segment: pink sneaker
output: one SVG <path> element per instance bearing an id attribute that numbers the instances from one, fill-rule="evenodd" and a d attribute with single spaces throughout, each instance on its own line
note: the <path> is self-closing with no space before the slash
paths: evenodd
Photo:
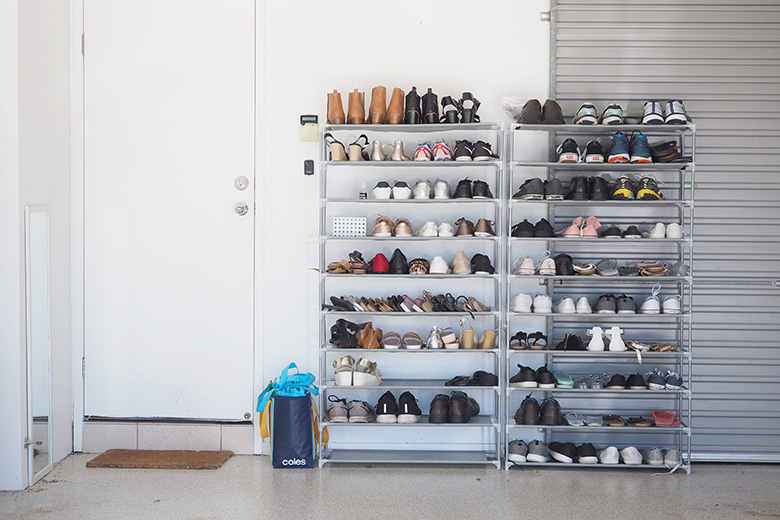
<path id="1" fill-rule="evenodd" d="M 452 153 L 448 145 L 443 141 L 439 141 L 434 144 L 433 150 L 433 161 L 452 161 Z"/>
<path id="2" fill-rule="evenodd" d="M 573 220 L 571 225 L 562 231 L 559 235 L 566 238 L 578 237 L 582 236 L 581 232 L 581 228 L 583 220 L 583 217 L 578 217 Z"/>
<path id="3" fill-rule="evenodd" d="M 587 220 L 583 229 L 582 230 L 581 236 L 585 238 L 598 238 L 598 230 L 601 226 L 600 222 L 594 217 L 590 216 Z"/>

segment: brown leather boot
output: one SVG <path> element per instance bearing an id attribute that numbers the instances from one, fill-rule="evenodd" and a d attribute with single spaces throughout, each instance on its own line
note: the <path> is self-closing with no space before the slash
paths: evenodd
<path id="1" fill-rule="evenodd" d="M 364 124 L 365 120 L 364 97 L 364 93 L 360 92 L 355 88 L 349 95 L 347 120 L 348 124 Z"/>
<path id="2" fill-rule="evenodd" d="M 393 91 L 386 113 L 386 120 L 387 124 L 400 124 L 403 122 L 404 112 L 404 91 L 396 87 Z"/>
<path id="3" fill-rule="evenodd" d="M 331 124 L 345 124 L 345 115 L 344 113 L 341 95 L 335 88 L 332 93 L 328 93 L 327 122 Z"/>
<path id="4" fill-rule="evenodd" d="M 386 106 L 386 88 L 382 86 L 378 86 L 373 89 L 371 102 L 369 112 L 369 120 L 370 124 L 385 124 Z"/>

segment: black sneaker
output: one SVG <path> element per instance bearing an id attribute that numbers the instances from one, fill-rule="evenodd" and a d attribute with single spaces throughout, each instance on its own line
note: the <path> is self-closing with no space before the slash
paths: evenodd
<path id="1" fill-rule="evenodd" d="M 532 394 L 528 394 L 515 413 L 514 417 L 517 425 L 536 425 L 540 424 L 539 415 L 539 404 L 536 399 L 532 397 Z"/>
<path id="2" fill-rule="evenodd" d="M 663 200 L 664 198 L 659 189 L 657 182 L 651 176 L 643 176 L 636 187 L 636 199 L 641 200 Z"/>
<path id="3" fill-rule="evenodd" d="M 562 184 L 560 180 L 555 178 L 548 181 L 544 181 L 544 200 L 564 200 L 564 189 Z"/>
<path id="4" fill-rule="evenodd" d="M 553 228 L 549 222 L 546 219 L 542 218 L 534 227 L 533 237 L 553 237 L 555 236 Z"/>
<path id="5" fill-rule="evenodd" d="M 626 379 L 624 375 L 617 374 L 611 377 L 611 378 L 604 387 L 606 389 L 625 389 L 626 385 Z"/>
<path id="6" fill-rule="evenodd" d="M 466 140 L 457 140 L 454 148 L 453 157 L 455 161 L 472 161 L 472 157 L 473 147 L 472 143 Z"/>
<path id="7" fill-rule="evenodd" d="M 449 404 L 450 400 L 449 396 L 442 394 L 437 394 L 432 401 L 430 405 L 429 422 L 437 424 L 447 423 L 449 416 Z"/>
<path id="8" fill-rule="evenodd" d="M 484 181 L 480 180 L 476 180 L 473 184 L 473 192 L 472 197 L 476 199 L 493 199 L 494 197 L 490 189 L 488 184 Z"/>
<path id="9" fill-rule="evenodd" d="M 540 420 L 542 425 L 553 426 L 564 424 L 564 421 L 560 405 L 557 400 L 551 397 L 547 397 L 542 403 L 540 407 Z"/>
<path id="10" fill-rule="evenodd" d="M 396 423 L 397 421 L 398 405 L 394 396 L 390 391 L 386 391 L 380 398 L 376 406 L 376 412 L 377 416 L 376 421 L 378 423 Z"/>
<path id="11" fill-rule="evenodd" d="M 509 385 L 510 387 L 527 388 L 534 388 L 538 387 L 538 383 L 536 379 L 536 372 L 532 369 L 519 364 L 517 365 L 520 370 L 517 374 L 510 379 Z"/>
<path id="12" fill-rule="evenodd" d="M 544 186 L 540 178 L 532 178 L 526 180 L 520 187 L 518 191 L 511 198 L 519 200 L 543 200 L 545 191 Z"/>
<path id="13" fill-rule="evenodd" d="M 473 274 L 494 274 L 495 272 L 494 268 L 491 263 L 489 258 L 483 254 L 477 253 L 472 257 L 471 262 L 471 266 Z"/>
<path id="14" fill-rule="evenodd" d="M 494 161 L 499 159 L 498 155 L 493 153 L 490 144 L 483 141 L 478 141 L 474 143 L 472 157 L 474 161 Z"/>
<path id="15" fill-rule="evenodd" d="M 598 459 L 596 450 L 594 446 L 590 443 L 584 443 L 577 448 L 577 452 L 578 462 L 582 464 L 594 464 L 598 463 Z"/>
<path id="16" fill-rule="evenodd" d="M 569 200 L 589 200 L 590 196 L 590 192 L 587 178 L 583 176 L 577 176 L 572 179 L 570 185 L 569 192 L 566 197 Z"/>
<path id="17" fill-rule="evenodd" d="M 560 105 L 556 101 L 548 99 L 544 104 L 542 110 L 542 124 L 565 124 Z"/>
<path id="18" fill-rule="evenodd" d="M 552 373 L 547 369 L 546 365 L 537 369 L 536 374 L 536 380 L 539 388 L 548 389 L 555 388 L 555 379 Z"/>
<path id="19" fill-rule="evenodd" d="M 593 139 L 587 143 L 585 147 L 584 158 L 584 163 L 604 163 L 604 154 L 603 147 L 598 139 Z"/>
<path id="20" fill-rule="evenodd" d="M 552 458 L 559 462 L 570 464 L 574 462 L 575 458 L 577 458 L 577 450 L 574 444 L 572 443 L 551 442 L 548 446 L 549 451 Z"/>
<path id="21" fill-rule="evenodd" d="M 625 388 L 635 390 L 646 390 L 647 386 L 646 382 L 643 376 L 637 373 L 637 374 L 630 375 L 625 383 Z"/>
<path id="22" fill-rule="evenodd" d="M 611 191 L 608 182 L 604 178 L 600 177 L 591 177 L 589 185 L 590 185 L 590 200 L 609 200 Z"/>
<path id="23" fill-rule="evenodd" d="M 617 200 L 635 200 L 635 188 L 632 182 L 628 176 L 622 174 L 614 184 L 612 188 L 612 199 Z"/>
<path id="24" fill-rule="evenodd" d="M 557 148 L 556 153 L 558 154 L 558 158 L 557 162 L 562 163 L 576 163 L 580 162 L 580 152 L 576 141 L 571 138 L 566 138 L 561 145 Z"/>
<path id="25" fill-rule="evenodd" d="M 642 238 L 642 234 L 641 233 L 638 229 L 636 225 L 631 225 L 627 227 L 628 228 L 624 231 L 623 236 L 625 238 Z"/>
<path id="26" fill-rule="evenodd" d="M 556 265 L 556 274 L 562 276 L 573 276 L 575 273 L 573 266 L 573 261 L 571 256 L 567 254 L 560 254 L 553 258 Z"/>
<path id="27" fill-rule="evenodd" d="M 526 218 L 524 221 L 513 226 L 511 230 L 511 236 L 520 238 L 521 237 L 534 237 L 534 225 L 530 223 Z"/>
<path id="28" fill-rule="evenodd" d="M 455 199 L 472 199 L 472 184 L 470 180 L 464 179 L 459 182 L 454 192 L 453 197 Z"/>
<path id="29" fill-rule="evenodd" d="M 582 351 L 587 350 L 581 339 L 578 335 L 574 334 L 569 334 L 566 340 L 566 346 L 565 350 L 570 351 Z"/>
<path id="30" fill-rule="evenodd" d="M 602 238 L 622 238 L 623 235 L 622 232 L 618 226 L 612 223 L 609 227 L 600 234 Z"/>
<path id="31" fill-rule="evenodd" d="M 521 111 L 518 122 L 522 124 L 542 124 L 542 107 L 540 103 L 537 99 L 531 99 L 526 102 Z"/>
<path id="32" fill-rule="evenodd" d="M 406 391 L 400 395 L 398 403 L 397 422 L 401 424 L 408 424 L 421 422 L 422 412 L 417 403 L 417 399 L 408 391 Z"/>

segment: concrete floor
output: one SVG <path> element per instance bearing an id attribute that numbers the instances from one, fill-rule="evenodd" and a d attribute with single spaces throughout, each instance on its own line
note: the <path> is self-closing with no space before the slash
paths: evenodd
<path id="1" fill-rule="evenodd" d="M 0 492 L 0 518 L 4 520 L 51 519 L 61 520 L 78 519 L 189 519 L 193 520 L 288 519 L 445 519 L 626 519 L 630 520 L 780 518 L 780 465 L 735 465 L 695 464 L 691 475 L 652 476 L 651 471 L 532 469 L 506 471 L 479 467 L 386 467 L 346 466 L 309 470 L 272 470 L 268 457 L 234 456 L 219 470 L 158 470 L 86 469 L 85 463 L 96 455 L 74 454 L 57 464 L 52 472 L 32 488 L 20 492 Z"/>

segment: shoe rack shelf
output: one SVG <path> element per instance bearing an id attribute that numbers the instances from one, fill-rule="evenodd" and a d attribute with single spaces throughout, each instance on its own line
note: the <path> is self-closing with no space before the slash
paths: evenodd
<path id="1" fill-rule="evenodd" d="M 468 318 L 479 336 L 483 329 L 497 330 L 497 345 L 504 341 L 501 330 L 504 277 L 504 204 L 504 125 L 493 123 L 468 124 L 368 125 L 328 125 L 321 127 L 320 206 L 320 303 L 327 305 L 331 296 L 353 295 L 383 297 L 401 293 L 416 299 L 425 289 L 433 294 L 471 295 L 492 308 L 490 312 L 355 312 L 336 310 L 321 310 L 319 361 L 321 427 L 328 427 L 329 444 L 321 447 L 320 466 L 328 463 L 485 464 L 501 467 L 503 421 L 502 386 L 445 386 L 445 382 L 456 375 L 471 375 L 476 369 L 498 374 L 502 373 L 502 349 L 340 349 L 329 343 L 331 326 L 340 318 L 356 323 L 371 322 L 385 331 L 416 332 L 424 341 L 432 326 L 453 328 L 458 335 L 460 319 Z M 396 247 L 409 258 L 442 256 L 448 260 L 461 249 L 470 257 L 477 252 L 488 255 L 497 273 L 492 275 L 463 275 L 325 274 L 328 263 L 346 258 L 353 249 L 362 252 L 367 262 L 378 252 L 389 258 Z M 455 140 L 487 141 L 500 160 L 428 162 L 408 161 L 330 161 L 324 134 L 329 133 L 346 147 L 364 133 L 371 144 L 376 139 L 387 145 L 402 140 L 405 154 L 412 159 L 415 148 L 422 141 L 434 142 L 442 139 L 454 150 Z M 416 423 L 335 423 L 327 421 L 328 396 L 364 400 L 373 406 L 385 391 L 391 391 L 397 399 L 403 391 L 412 391 L 424 416 Z M 378 181 L 406 181 L 412 190 L 418 180 L 446 179 L 454 193 L 458 180 L 486 180 L 495 197 L 491 199 L 373 199 L 371 190 Z M 462 216 L 475 223 L 480 217 L 494 222 L 495 237 L 465 237 L 373 237 L 370 232 L 377 215 L 409 219 L 415 232 L 428 220 L 453 224 Z M 480 404 L 480 414 L 463 423 L 429 423 L 428 409 L 433 396 L 463 390 Z M 383 381 L 378 387 L 336 386 L 331 362 L 347 354 L 377 362 Z M 339 216 L 366 218 L 366 236 L 334 237 L 331 226 L 332 218 Z M 358 196 L 365 186 L 368 198 Z"/>
<path id="2" fill-rule="evenodd" d="M 563 464 L 552 459 L 547 463 L 517 463 L 509 461 L 508 443 L 512 440 L 583 443 L 590 442 L 599 450 L 608 446 L 644 448 L 666 446 L 680 450 L 683 470 L 690 474 L 691 396 L 691 314 L 693 226 L 693 193 L 695 185 L 695 126 L 603 125 L 513 125 L 507 132 L 507 196 L 505 230 L 526 219 L 532 223 L 547 218 L 557 235 L 576 217 L 596 216 L 604 227 L 614 223 L 620 226 L 677 222 L 684 231 L 683 238 L 621 238 L 507 237 L 504 265 L 508 266 L 504 304 L 507 333 L 502 347 L 506 357 L 503 384 L 506 392 L 504 455 L 506 470 L 514 466 L 544 467 L 646 469 L 668 471 L 663 465 Z M 560 179 L 566 188 L 575 176 L 600 176 L 612 181 L 625 174 L 635 179 L 647 175 L 655 176 L 665 200 L 520 200 L 511 198 L 526 179 L 538 177 L 544 180 Z M 555 304 L 563 297 L 587 297 L 592 305 L 601 293 L 632 295 L 638 308 L 656 284 L 661 286 L 661 297 L 678 294 L 682 297 L 681 314 L 597 314 L 523 313 L 509 311 L 511 297 L 516 293 L 547 294 Z M 604 373 L 617 374 L 645 373 L 655 367 L 676 371 L 685 380 L 682 390 L 549 389 L 509 387 L 509 380 L 517 371 L 517 364 L 536 368 L 547 365 L 550 370 L 563 372 L 575 379 L 584 375 Z M 634 131 L 648 136 L 651 141 L 676 140 L 682 155 L 691 158 L 690 162 L 640 164 L 622 163 L 557 163 L 556 149 L 566 137 L 573 137 L 583 151 L 587 140 L 599 138 L 606 152 L 611 136 L 618 131 L 630 136 Z M 528 255 L 537 263 L 547 250 L 553 258 L 562 252 L 571 255 L 575 263 L 595 263 L 602 259 L 616 259 L 619 264 L 655 260 L 671 264 L 678 262 L 689 266 L 688 274 L 680 276 L 611 276 L 512 275 L 513 261 Z M 556 397 L 565 416 L 569 411 L 590 415 L 651 416 L 654 409 L 671 409 L 681 424 L 674 427 L 551 426 L 515 424 L 514 415 L 524 397 L 533 392 L 541 404 L 544 397 Z M 566 334 L 578 334 L 587 346 L 586 330 L 593 326 L 621 326 L 624 339 L 673 342 L 680 350 L 671 352 L 641 352 L 642 364 L 638 364 L 637 352 L 554 351 Z M 549 339 L 545 350 L 509 350 L 509 339 L 519 331 L 542 331 Z"/>

